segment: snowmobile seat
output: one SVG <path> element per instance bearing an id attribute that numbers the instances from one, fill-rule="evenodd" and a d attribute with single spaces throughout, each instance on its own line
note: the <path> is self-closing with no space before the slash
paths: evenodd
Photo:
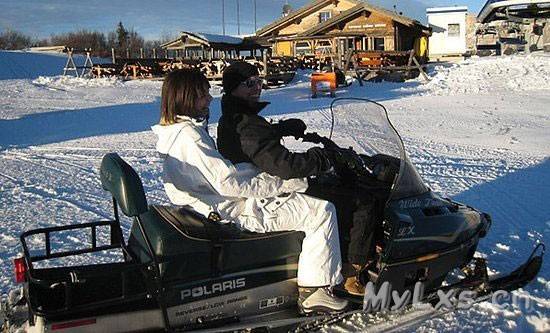
<path id="1" fill-rule="evenodd" d="M 164 280 L 192 281 L 196 279 L 237 272 L 249 269 L 280 265 L 297 264 L 304 233 L 296 231 L 289 231 L 265 233 L 254 233 L 242 230 L 232 223 L 221 223 L 212 221 L 188 207 L 164 206 L 151 205 L 146 213 L 140 215 L 145 231 L 160 264 L 160 272 Z M 137 259 L 142 262 L 151 261 L 142 234 L 134 222 L 127 245 Z"/>
<path id="2" fill-rule="evenodd" d="M 148 205 L 139 175 L 117 153 L 108 153 L 103 158 L 100 171 L 102 187 L 111 193 L 115 202 L 126 216 L 135 218 L 128 241 L 127 248 L 134 260 L 143 263 L 158 262 L 161 277 L 166 280 L 173 278 L 179 281 L 235 272 L 248 269 L 276 265 L 296 264 L 301 250 L 301 243 L 304 237 L 302 232 L 294 231 L 267 233 L 253 233 L 241 230 L 233 224 L 225 224 L 213 221 L 196 212 L 190 207 Z"/>
<path id="3" fill-rule="evenodd" d="M 109 191 L 118 204 L 125 215 L 133 217 L 146 212 L 148 210 L 147 203 L 141 180 L 133 168 L 129 165 L 116 153 L 108 153 L 103 157 L 100 169 L 100 177 L 102 186 L 105 190 Z"/>

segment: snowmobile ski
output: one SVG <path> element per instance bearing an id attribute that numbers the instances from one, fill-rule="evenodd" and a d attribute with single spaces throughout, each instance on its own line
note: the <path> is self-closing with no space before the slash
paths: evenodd
<path id="1" fill-rule="evenodd" d="M 513 272 L 493 279 L 488 279 L 486 260 L 481 258 L 474 258 L 473 267 L 464 271 L 467 275 L 462 281 L 437 289 L 445 293 L 452 291 L 453 297 L 463 291 L 467 290 L 476 292 L 476 297 L 468 303 L 469 306 L 489 300 L 494 292 L 501 290 L 510 292 L 524 286 L 534 279 L 540 270 L 546 246 L 542 243 L 538 243 L 527 260 Z M 410 305 L 403 309 L 398 311 L 369 314 L 368 325 L 369 331 L 376 332 L 391 332 L 413 327 L 427 320 L 443 316 L 458 309 L 456 305 L 452 307 L 442 307 L 438 308 L 437 303 L 439 298 L 437 290 L 425 296 L 424 303 Z M 327 325 L 335 324 L 359 313 L 367 313 L 361 310 L 353 310 L 336 315 L 326 316 L 299 324 L 296 328 L 289 331 L 294 332 L 307 332 L 316 331 Z"/>

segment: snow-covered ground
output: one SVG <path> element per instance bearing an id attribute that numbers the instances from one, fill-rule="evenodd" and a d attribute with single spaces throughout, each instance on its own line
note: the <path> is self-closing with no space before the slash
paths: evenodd
<path id="1" fill-rule="evenodd" d="M 379 101 L 385 105 L 394 124 L 403 137 L 409 154 L 431 189 L 492 214 L 493 225 L 489 235 L 481 241 L 478 251 L 487 256 L 495 272 L 508 272 L 525 260 L 536 241 L 550 242 L 550 56 L 542 54 L 498 58 L 472 59 L 459 64 L 436 66 L 431 73 L 432 81 L 426 84 L 420 79 L 405 82 L 356 85 L 338 91 L 338 97 L 366 97 Z M 158 121 L 161 81 L 84 80 L 50 76 L 59 73 L 64 63 L 59 57 L 0 51 L 0 270 L 0 293 L 6 293 L 13 285 L 11 260 L 21 251 L 18 237 L 22 232 L 33 228 L 82 222 L 110 217 L 111 199 L 100 187 L 98 169 L 102 155 L 115 150 L 139 172 L 151 203 L 168 203 L 160 182 L 161 164 L 154 148 L 155 138 L 149 127 Z M 413 330 L 419 332 L 490 331 L 513 332 L 550 331 L 550 267 L 546 261 L 537 280 L 518 293 L 533 301 L 534 309 L 517 306 L 501 311 L 488 303 L 426 322 Z M 330 104 L 330 98 L 310 99 L 308 73 L 299 73 L 293 83 L 285 87 L 264 92 L 264 98 L 272 103 L 264 113 L 271 118 L 301 117 L 313 131 L 327 131 L 329 124 L 322 110 Z M 324 330 L 337 332 L 362 330 L 360 315 Z M 215 132 L 216 123 L 220 113 L 220 89 L 213 87 L 211 134 Z M 78 244 L 85 236 L 62 239 L 66 246 Z M 18 76 L 19 67 L 27 68 L 25 76 Z M 127 233 L 129 223 L 125 222 L 123 227 Z M 111 260 L 107 255 L 101 260 Z"/>

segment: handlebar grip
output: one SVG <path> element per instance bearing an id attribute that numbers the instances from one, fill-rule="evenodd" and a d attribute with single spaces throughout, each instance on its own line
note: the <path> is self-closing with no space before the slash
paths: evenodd
<path id="1" fill-rule="evenodd" d="M 315 133 L 304 133 L 304 135 L 300 137 L 304 142 L 308 142 L 317 144 L 322 143 L 323 139 L 319 134 Z"/>
<path id="2" fill-rule="evenodd" d="M 338 145 L 328 138 L 322 136 L 314 132 L 310 132 L 312 133 L 305 133 L 301 138 L 304 142 L 308 142 L 316 144 L 321 144 L 325 147 L 323 148 L 332 149 L 341 149 Z"/>

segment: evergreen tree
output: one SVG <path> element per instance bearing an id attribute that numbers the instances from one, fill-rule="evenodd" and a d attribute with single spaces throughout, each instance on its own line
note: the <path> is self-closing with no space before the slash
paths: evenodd
<path id="1" fill-rule="evenodd" d="M 127 47 L 128 36 L 128 32 L 124 27 L 121 21 L 119 23 L 116 30 L 118 47 L 123 49 Z"/>

